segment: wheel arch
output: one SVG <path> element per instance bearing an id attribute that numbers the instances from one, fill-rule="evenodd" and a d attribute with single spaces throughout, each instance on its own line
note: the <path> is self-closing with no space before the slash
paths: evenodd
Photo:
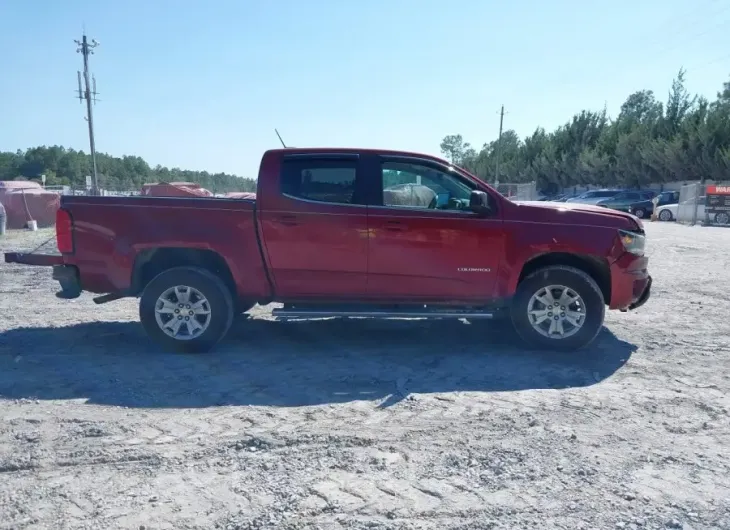
<path id="1" fill-rule="evenodd" d="M 611 294 L 611 280 L 610 267 L 606 259 L 594 256 L 588 255 L 557 252 L 551 252 L 538 255 L 524 263 L 517 282 L 517 286 L 527 277 L 534 272 L 545 267 L 557 265 L 569 266 L 581 270 L 590 276 L 596 283 L 600 289 L 606 304 L 610 306 Z"/>
<path id="2" fill-rule="evenodd" d="M 229 290 L 234 300 L 238 298 L 236 286 L 230 267 L 224 257 L 215 251 L 208 249 L 177 247 L 158 247 L 142 250 L 135 258 L 131 281 L 131 290 L 133 295 L 139 295 L 150 281 L 163 271 L 182 266 L 190 266 L 202 268 L 218 276 L 224 283 Z"/>

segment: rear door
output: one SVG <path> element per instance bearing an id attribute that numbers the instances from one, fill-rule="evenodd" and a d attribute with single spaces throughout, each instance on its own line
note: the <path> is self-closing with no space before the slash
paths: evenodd
<path id="1" fill-rule="evenodd" d="M 287 298 L 348 297 L 366 294 L 368 253 L 367 209 L 358 153 L 334 153 L 298 154 L 283 155 L 280 172 L 279 189 L 269 189 L 261 202 L 260 219 L 264 245 L 272 278 L 278 296 Z"/>
<path id="2" fill-rule="evenodd" d="M 481 217 L 468 209 L 470 193 L 476 186 L 453 169 L 427 159 L 397 156 L 383 156 L 367 162 L 368 175 L 378 186 L 375 203 L 369 209 L 370 244 L 368 284 L 371 297 L 384 300 L 397 299 L 404 301 L 487 301 L 492 298 L 501 257 L 504 252 L 504 235 L 502 227 L 501 212 L 495 210 L 487 217 Z"/>

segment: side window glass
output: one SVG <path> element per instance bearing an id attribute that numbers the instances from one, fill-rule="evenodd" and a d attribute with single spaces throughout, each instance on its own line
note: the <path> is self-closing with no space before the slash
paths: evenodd
<path id="1" fill-rule="evenodd" d="M 469 210 L 469 199 L 473 187 L 467 182 L 455 175 L 426 166 L 413 163 L 383 162 L 382 169 L 383 205 L 391 207 L 449 210 Z"/>
<path id="2" fill-rule="evenodd" d="M 356 169 L 355 162 L 349 161 L 323 160 L 285 160 L 283 164 L 282 179 L 282 193 L 297 198 L 327 203 L 346 204 L 355 204 L 355 191 Z"/>

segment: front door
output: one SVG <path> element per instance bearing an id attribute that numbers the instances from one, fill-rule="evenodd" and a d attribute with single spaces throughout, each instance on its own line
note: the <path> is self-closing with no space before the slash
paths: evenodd
<path id="1" fill-rule="evenodd" d="M 280 175 L 280 188 L 261 198 L 260 215 L 264 249 L 278 298 L 300 299 L 329 297 L 342 298 L 365 295 L 367 288 L 367 266 L 368 254 L 367 209 L 360 184 L 358 155 L 343 154 L 324 155 L 284 155 Z"/>
<path id="2" fill-rule="evenodd" d="M 503 254 L 504 238 L 500 213 L 493 210 L 488 217 L 481 217 L 468 209 L 470 193 L 477 185 L 453 169 L 430 160 L 410 157 L 379 157 L 378 163 L 368 163 L 369 172 L 376 172 L 374 179 L 379 182 L 382 193 L 378 203 L 369 207 L 369 249 L 368 286 L 371 297 L 382 299 L 399 299 L 403 301 L 474 302 L 488 301 L 493 297 L 500 259 Z"/>
<path id="3" fill-rule="evenodd" d="M 627 211 L 630 206 L 635 203 L 650 198 L 649 194 L 643 194 L 639 192 L 626 192 L 618 195 L 608 201 L 608 206 L 613 209 Z"/>

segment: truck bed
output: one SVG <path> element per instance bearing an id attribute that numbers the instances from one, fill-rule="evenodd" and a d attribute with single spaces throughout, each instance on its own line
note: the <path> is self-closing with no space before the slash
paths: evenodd
<path id="1" fill-rule="evenodd" d="M 80 282 L 84 290 L 100 293 L 115 292 L 133 287 L 130 271 L 139 270 L 139 263 L 135 264 L 136 260 L 143 259 L 148 251 L 157 248 L 211 250 L 223 257 L 235 278 L 247 278 L 246 285 L 236 285 L 240 295 L 257 296 L 268 294 L 259 292 L 269 285 L 265 272 L 260 248 L 255 215 L 256 201 L 248 199 L 167 197 L 111 197 L 63 196 L 60 207 L 69 211 L 74 221 L 74 254 L 64 256 L 64 263 L 77 267 L 81 272 Z"/>

